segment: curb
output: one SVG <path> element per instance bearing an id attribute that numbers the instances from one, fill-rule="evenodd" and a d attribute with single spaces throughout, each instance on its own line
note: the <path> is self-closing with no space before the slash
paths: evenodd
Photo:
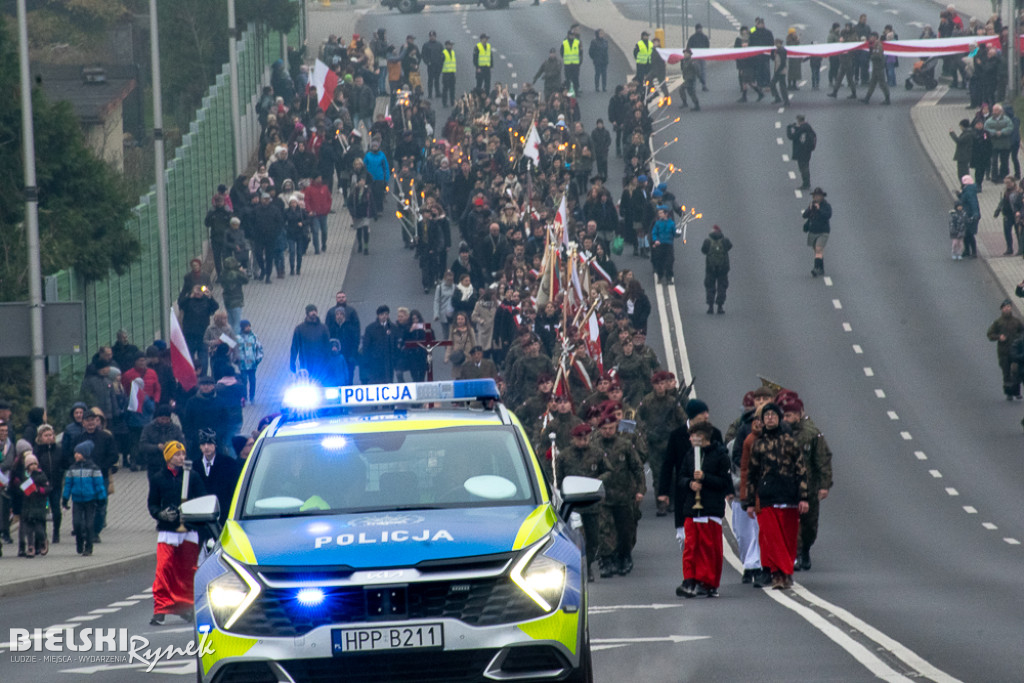
<path id="1" fill-rule="evenodd" d="M 141 554 L 115 559 L 99 564 L 93 564 L 57 574 L 10 582 L 0 585 L 0 598 L 25 595 L 31 592 L 55 588 L 98 578 L 119 579 L 120 575 L 148 568 L 155 572 L 156 554 L 154 549 Z M 83 563 L 88 562 L 88 558 L 82 558 Z"/>

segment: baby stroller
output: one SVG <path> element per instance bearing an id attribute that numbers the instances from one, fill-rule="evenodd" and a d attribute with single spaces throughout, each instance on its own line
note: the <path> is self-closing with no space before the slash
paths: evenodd
<path id="1" fill-rule="evenodd" d="M 927 90 L 932 90 L 936 88 L 938 84 L 935 74 L 935 70 L 938 63 L 941 58 L 937 56 L 922 60 L 919 60 L 914 63 L 911 75 L 906 79 L 905 84 L 906 90 L 912 90 L 915 84 L 923 87 Z"/>

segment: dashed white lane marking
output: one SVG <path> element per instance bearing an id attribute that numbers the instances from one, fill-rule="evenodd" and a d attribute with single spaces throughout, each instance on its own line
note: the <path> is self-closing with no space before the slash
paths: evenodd
<path id="1" fill-rule="evenodd" d="M 799 199 L 803 197 L 802 191 L 799 189 L 795 189 L 794 192 L 795 197 Z"/>
<path id="2" fill-rule="evenodd" d="M 781 129 L 782 125 L 780 121 L 776 121 L 773 126 L 777 129 Z"/>
<path id="3" fill-rule="evenodd" d="M 967 505 L 969 506 L 963 506 L 963 510 L 968 514 L 977 514 L 977 509 L 972 506 Z"/>
<path id="4" fill-rule="evenodd" d="M 152 598 L 151 591 L 149 594 L 143 593 L 132 595 L 125 599 L 129 600 L 146 600 Z"/>
<path id="5" fill-rule="evenodd" d="M 511 77 L 513 80 L 518 78 L 517 74 L 516 72 L 512 72 L 511 75 Z"/>
<path id="6" fill-rule="evenodd" d="M 777 113 L 782 114 L 785 112 L 785 107 L 779 107 L 779 110 L 778 108 Z"/>
<path id="7" fill-rule="evenodd" d="M 795 180 L 796 178 L 796 173 L 793 171 L 788 171 L 788 176 L 790 180 Z"/>
<path id="8" fill-rule="evenodd" d="M 929 474 L 934 478 L 941 478 L 943 477 L 942 473 L 939 470 L 935 469 L 931 469 L 933 470 L 929 470 Z"/>
<path id="9" fill-rule="evenodd" d="M 874 376 L 874 372 L 872 368 L 870 367 L 864 367 L 863 369 L 865 376 L 870 377 Z"/>
<path id="10" fill-rule="evenodd" d="M 861 346 L 857 344 L 852 344 L 852 348 L 855 354 L 863 354 L 863 350 Z"/>
<path id="11" fill-rule="evenodd" d="M 117 608 L 96 608 L 98 609 L 91 610 L 88 614 L 112 614 L 120 610 Z"/>
<path id="12" fill-rule="evenodd" d="M 833 281 L 831 277 L 826 275 L 823 279 L 824 283 L 827 287 L 829 287 L 833 286 Z"/>
<path id="13" fill-rule="evenodd" d="M 952 487 L 946 487 L 945 489 L 946 493 L 950 496 L 959 496 L 959 494 L 958 490 Z"/>
<path id="14" fill-rule="evenodd" d="M 913 439 L 912 435 L 908 432 L 907 431 L 903 431 L 899 433 L 901 434 L 900 435 L 903 440 L 909 441 Z"/>
<path id="15" fill-rule="evenodd" d="M 129 607 L 139 603 L 137 602 L 139 601 L 127 600 L 126 601 L 122 601 L 111 603 L 107 607 Z"/>
<path id="16" fill-rule="evenodd" d="M 983 527 L 988 530 L 994 530 L 998 529 L 997 525 L 994 524 L 990 522 L 987 522 L 982 524 Z"/>
<path id="17" fill-rule="evenodd" d="M 95 620 L 101 618 L 102 615 L 81 615 L 79 616 L 72 617 L 72 621 L 82 622 Z"/>
<path id="18" fill-rule="evenodd" d="M 927 455 L 922 451 L 915 451 L 914 454 L 917 459 L 922 461 L 927 460 Z"/>
<path id="19" fill-rule="evenodd" d="M 783 154 L 782 157 L 783 162 L 787 162 L 787 164 L 790 160 L 789 155 L 787 154 Z"/>
<path id="20" fill-rule="evenodd" d="M 1011 545 L 1020 545 L 1021 543 L 1018 539 L 1012 538 L 1010 538 L 1006 537 L 1008 538 L 1003 538 L 1004 542 Z"/>
<path id="21" fill-rule="evenodd" d="M 833 299 L 832 302 L 833 305 L 836 310 L 840 310 L 842 309 L 842 305 L 840 300 L 838 299 Z"/>
<path id="22" fill-rule="evenodd" d="M 847 332 L 852 332 L 852 326 L 849 322 L 844 322 L 842 325 L 844 331 Z"/>
<path id="23" fill-rule="evenodd" d="M 784 142 L 783 138 L 777 136 L 776 141 L 778 145 L 783 145 L 784 143 Z"/>
<path id="24" fill-rule="evenodd" d="M 889 419 L 895 421 L 899 420 L 899 418 L 898 414 L 894 411 L 891 411 L 891 410 L 887 412 Z"/>
<path id="25" fill-rule="evenodd" d="M 514 68 L 514 64 L 510 62 L 507 62 L 507 67 L 510 69 Z"/>
<path id="26" fill-rule="evenodd" d="M 884 399 L 886 396 L 884 390 L 880 389 L 875 389 L 874 392 L 877 398 Z"/>
<path id="27" fill-rule="evenodd" d="M 59 624 L 47 627 L 43 632 L 55 631 L 73 628 L 80 625 L 80 623 L 70 622 L 67 623 Z"/>

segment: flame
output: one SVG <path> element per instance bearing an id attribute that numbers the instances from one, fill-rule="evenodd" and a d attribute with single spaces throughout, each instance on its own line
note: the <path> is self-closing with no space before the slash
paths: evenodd
<path id="1" fill-rule="evenodd" d="M 402 218 L 402 214 L 400 211 L 396 211 L 395 213 L 396 217 L 397 218 L 401 219 Z"/>

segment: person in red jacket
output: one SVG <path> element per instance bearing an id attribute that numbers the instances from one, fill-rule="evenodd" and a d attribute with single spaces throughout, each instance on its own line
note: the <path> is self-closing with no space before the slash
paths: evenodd
<path id="1" fill-rule="evenodd" d="M 323 181 L 322 175 L 318 173 L 314 177 L 312 182 L 306 189 L 304 193 L 305 204 L 311 223 L 312 242 L 315 254 L 326 251 L 327 229 L 327 217 L 331 210 L 332 206 L 331 190 Z"/>

